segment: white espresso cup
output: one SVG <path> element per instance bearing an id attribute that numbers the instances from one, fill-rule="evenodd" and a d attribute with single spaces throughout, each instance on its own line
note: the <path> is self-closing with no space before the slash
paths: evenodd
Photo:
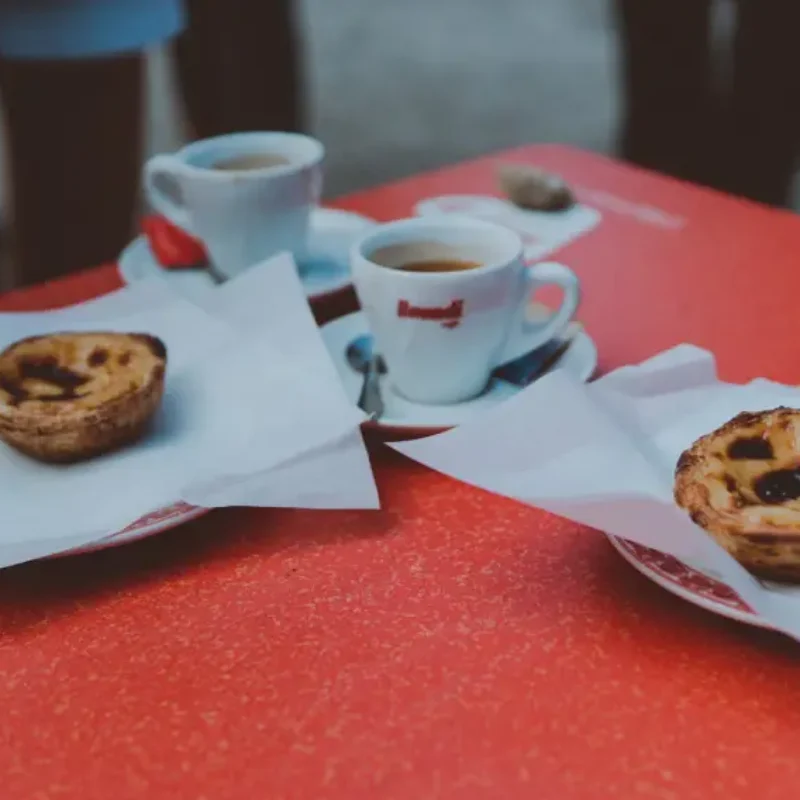
<path id="1" fill-rule="evenodd" d="M 481 394 L 514 336 L 524 340 L 526 350 L 532 350 L 562 333 L 574 315 L 580 302 L 580 281 L 570 269 L 558 263 L 524 264 L 522 240 L 514 231 L 493 223 L 451 215 L 436 217 L 406 219 L 379 226 L 353 246 L 351 260 L 355 288 L 374 337 L 376 349 L 386 361 L 392 386 L 409 400 L 429 404 L 452 404 Z M 561 286 L 564 296 L 560 307 L 544 322 L 527 320 L 526 311 L 531 294 L 546 283 Z M 444 268 L 477 265 L 448 272 Z M 443 267 L 436 272 L 434 262 Z"/>
<path id="2" fill-rule="evenodd" d="M 173 154 L 155 155 L 144 166 L 144 189 L 151 206 L 177 226 L 204 242 L 217 272 L 229 278 L 281 251 L 290 251 L 296 257 L 302 257 L 306 249 L 311 212 L 319 202 L 322 185 L 323 145 L 315 139 L 300 134 L 276 132 L 249 132 L 225 135 L 194 142 Z"/>

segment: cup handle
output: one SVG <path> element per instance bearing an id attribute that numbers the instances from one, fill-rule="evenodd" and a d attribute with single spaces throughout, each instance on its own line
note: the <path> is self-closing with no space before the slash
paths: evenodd
<path id="1" fill-rule="evenodd" d="M 153 209 L 178 227 L 190 234 L 196 235 L 192 225 L 190 213 L 183 203 L 180 181 L 180 176 L 183 171 L 183 163 L 172 155 L 160 154 L 152 157 L 145 163 L 143 181 L 146 198 Z"/>
<path id="2" fill-rule="evenodd" d="M 528 329 L 535 326 L 525 321 L 525 311 L 530 301 L 533 289 L 544 284 L 553 284 L 562 288 L 564 295 L 561 305 L 544 325 L 536 324 L 535 328 L 539 331 L 539 336 L 529 344 L 531 350 L 535 349 L 563 333 L 575 315 L 581 300 L 580 281 L 573 271 L 560 263 L 552 262 L 542 262 L 527 267 L 525 288 L 523 300 L 523 328 Z"/>

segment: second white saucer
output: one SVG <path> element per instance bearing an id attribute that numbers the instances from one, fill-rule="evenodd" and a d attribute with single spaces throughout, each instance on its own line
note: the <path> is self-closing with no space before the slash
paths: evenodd
<path id="1" fill-rule="evenodd" d="M 300 277 L 309 301 L 313 302 L 322 300 L 350 286 L 349 249 L 351 243 L 367 229 L 375 224 L 374 220 L 355 213 L 335 209 L 319 208 L 312 213 L 308 254 L 299 265 Z M 201 269 L 164 269 L 155 258 L 144 235 L 140 235 L 122 253 L 118 260 L 118 269 L 123 280 L 129 284 L 153 278 L 164 278 L 175 288 L 189 296 L 212 289 L 215 285 L 209 274 Z"/>
<path id="2" fill-rule="evenodd" d="M 483 394 L 468 401 L 451 405 L 423 405 L 406 399 L 393 390 L 388 377 L 382 379 L 382 385 L 385 414 L 377 421 L 366 424 L 399 434 L 410 436 L 436 432 L 461 424 L 473 416 L 513 396 L 522 390 L 520 386 L 494 378 Z M 321 328 L 321 333 L 348 396 L 353 403 L 357 403 L 364 378 L 349 365 L 345 352 L 349 344 L 359 337 L 369 333 L 368 321 L 361 311 L 332 320 Z M 597 349 L 592 339 L 585 331 L 581 331 L 554 368 L 567 371 L 581 381 L 587 381 L 597 367 Z"/>

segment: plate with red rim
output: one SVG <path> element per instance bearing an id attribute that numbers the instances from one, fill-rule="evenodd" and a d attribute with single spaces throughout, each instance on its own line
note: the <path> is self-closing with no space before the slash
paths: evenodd
<path id="1" fill-rule="evenodd" d="M 310 302 L 324 301 L 348 289 L 351 285 L 349 261 L 349 248 L 353 241 L 376 223 L 363 215 L 336 209 L 318 208 L 312 213 L 310 238 L 308 254 L 298 265 L 301 281 Z M 121 254 L 118 260 L 118 268 L 121 278 L 128 284 L 155 278 L 165 278 L 174 288 L 190 297 L 214 288 L 215 283 L 209 272 L 202 268 L 164 268 L 156 258 L 145 234 L 135 238 Z"/>
<path id="2" fill-rule="evenodd" d="M 209 513 L 212 509 L 195 506 L 182 502 L 178 502 L 146 514 L 120 531 L 94 542 L 75 548 L 54 554 L 51 558 L 57 558 L 94 552 L 134 542 L 164 532 L 182 525 Z"/>
<path id="3" fill-rule="evenodd" d="M 608 535 L 608 539 L 620 555 L 640 573 L 671 593 L 693 604 L 711 612 L 733 620 L 758 627 L 767 628 L 771 627 L 761 618 L 728 586 L 702 571 L 686 564 L 674 557 L 621 538 Z"/>
<path id="4" fill-rule="evenodd" d="M 523 389 L 515 384 L 495 377 L 490 382 L 485 392 L 473 399 L 453 405 L 429 405 L 412 402 L 398 394 L 391 386 L 390 376 L 381 379 L 381 387 L 386 410 L 383 416 L 375 421 L 366 421 L 363 427 L 375 429 L 394 438 L 411 437 L 434 434 L 461 424 L 476 415 L 519 393 Z M 321 327 L 321 334 L 337 370 L 346 393 L 353 403 L 357 403 L 364 377 L 354 370 L 347 361 L 346 352 L 349 344 L 370 331 L 366 318 L 360 311 L 336 318 Z M 552 368 L 568 371 L 582 382 L 589 380 L 594 373 L 599 358 L 593 339 L 582 329 L 574 338 L 568 349 Z M 543 307 L 535 303 L 531 305 L 531 314 L 541 314 Z"/>

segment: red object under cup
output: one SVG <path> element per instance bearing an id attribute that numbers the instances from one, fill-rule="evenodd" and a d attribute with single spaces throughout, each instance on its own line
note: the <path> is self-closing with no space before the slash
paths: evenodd
<path id="1" fill-rule="evenodd" d="M 207 259 L 207 253 L 202 243 L 160 215 L 151 215 L 143 218 L 141 224 L 142 231 L 146 237 L 154 257 L 163 268 L 170 269 L 195 268 L 206 263 Z"/>

